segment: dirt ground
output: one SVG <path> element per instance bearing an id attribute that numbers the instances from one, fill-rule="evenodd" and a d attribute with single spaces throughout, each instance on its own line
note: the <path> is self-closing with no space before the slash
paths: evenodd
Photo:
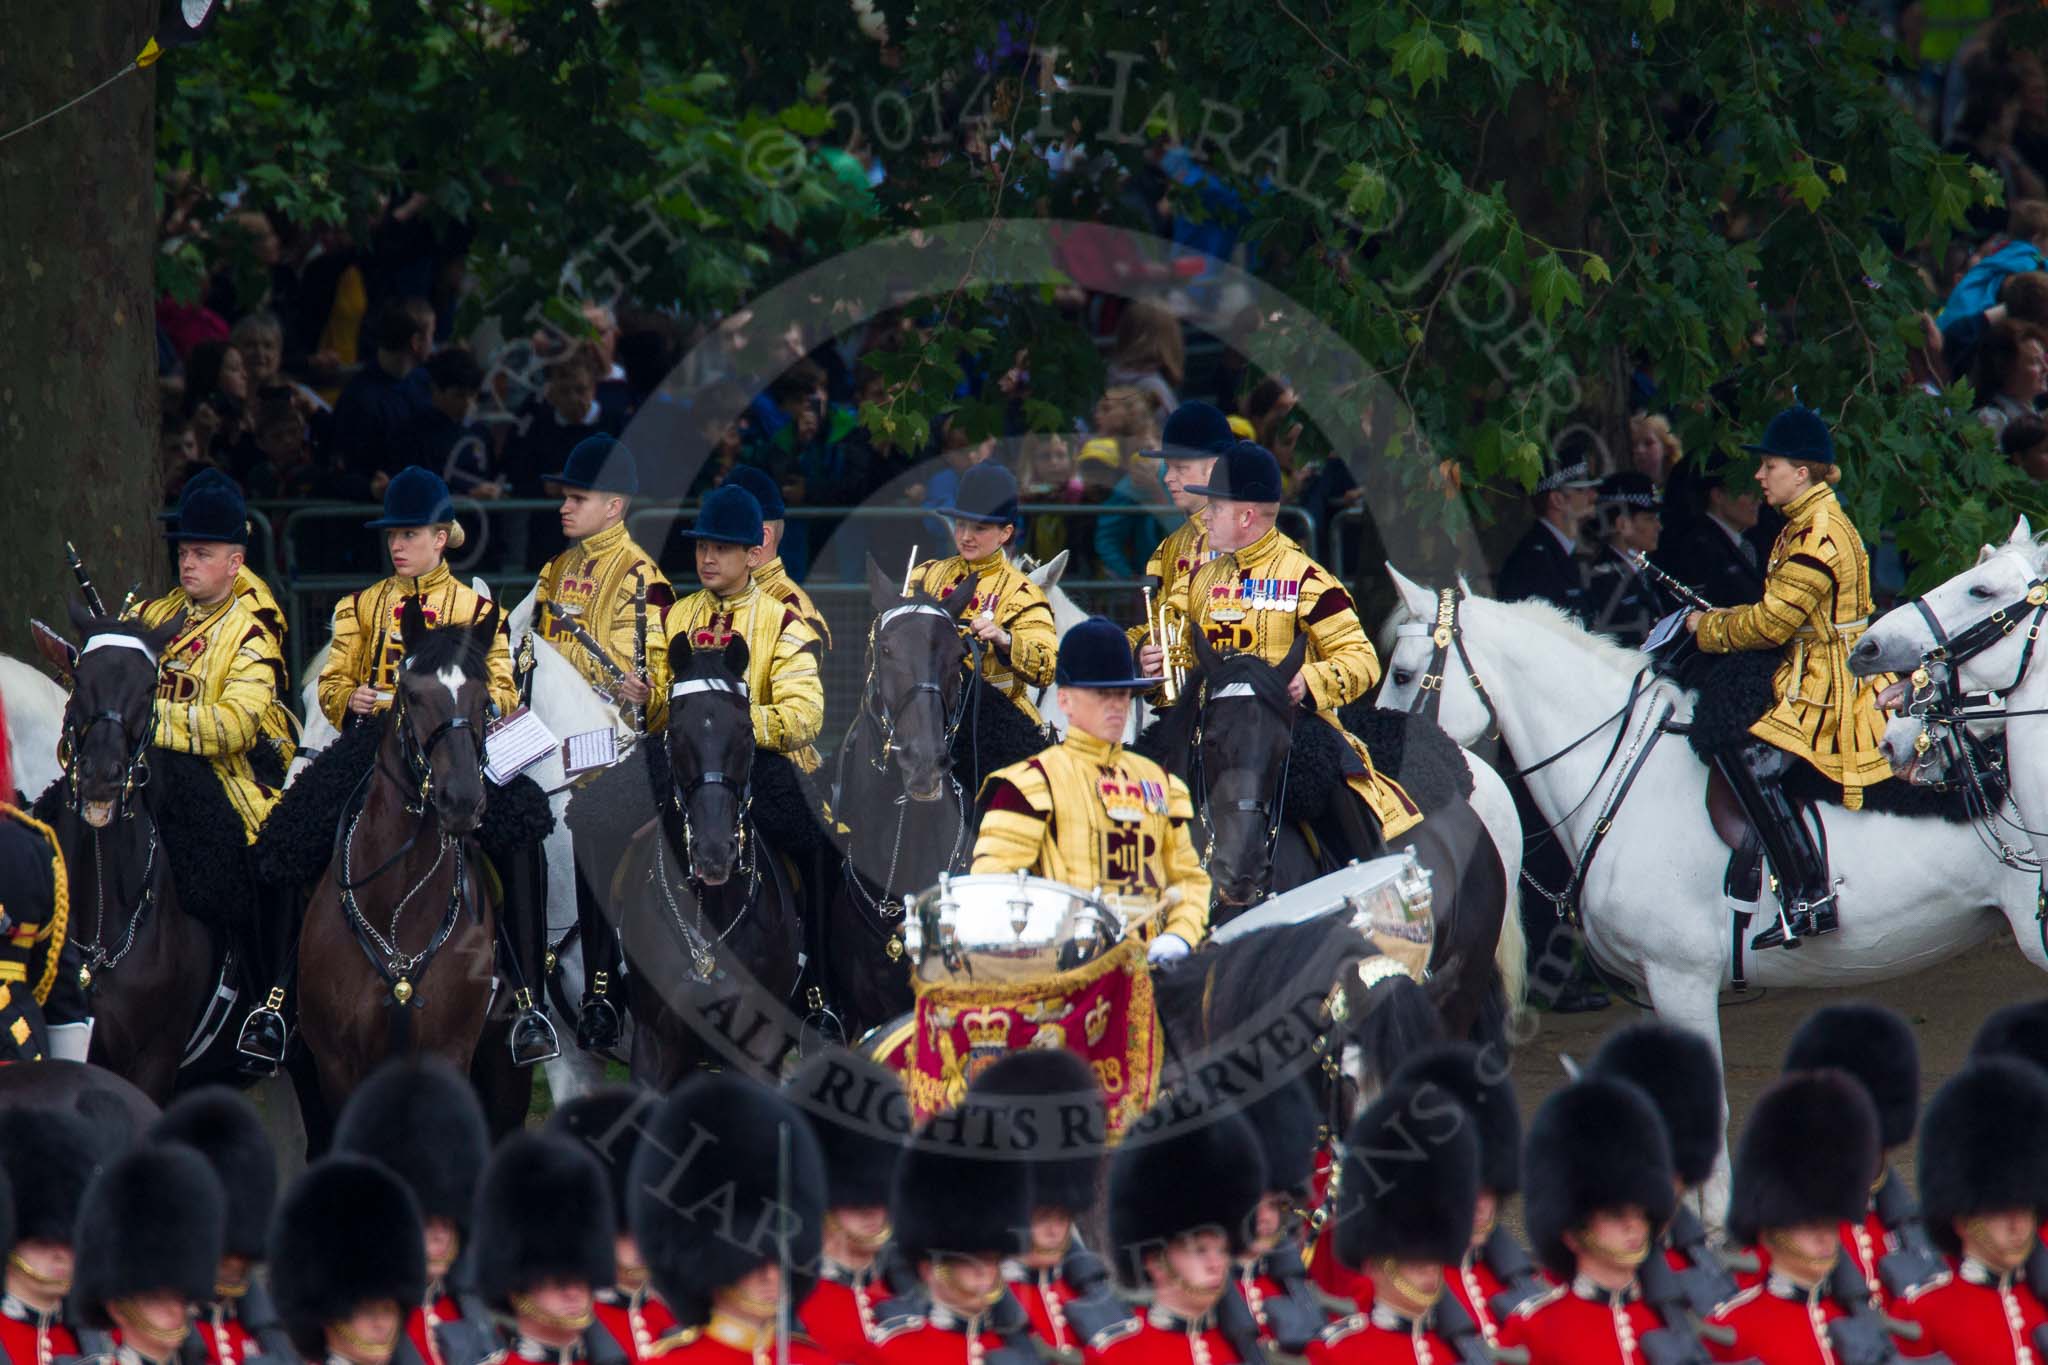
<path id="1" fill-rule="evenodd" d="M 1923 1100 L 1963 1064 L 1970 1042 L 1986 1014 L 2004 1004 L 2048 994 L 2048 982 L 2007 939 L 1994 939 L 1932 970 L 1883 984 L 1856 997 L 1845 992 L 1783 989 L 1722 995 L 1721 1021 L 1731 1116 L 1729 1131 L 1731 1146 L 1757 1095 L 1778 1072 L 1787 1039 L 1805 1014 L 1831 1001 L 1864 998 L 1900 1011 L 1914 1026 L 1920 1044 Z M 1619 1001 L 1606 1010 L 1574 1015 L 1536 1015 L 1536 1036 L 1516 1052 L 1513 1074 L 1526 1117 L 1565 1079 L 1559 1057 L 1588 1058 L 1608 1033 L 1644 1015 Z M 1913 1180 L 1911 1150 L 1895 1160 L 1901 1175 Z"/>

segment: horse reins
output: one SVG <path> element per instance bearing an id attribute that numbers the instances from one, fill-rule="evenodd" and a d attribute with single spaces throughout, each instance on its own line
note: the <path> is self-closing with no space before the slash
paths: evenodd
<path id="1" fill-rule="evenodd" d="M 132 798 L 149 784 L 150 768 L 147 755 L 157 729 L 157 716 L 153 703 L 138 736 L 129 743 L 125 715 L 111 708 L 91 713 L 79 724 L 67 708 L 62 733 L 69 811 L 83 821 L 84 802 L 79 785 L 78 756 L 96 724 L 114 724 L 127 747 L 119 788 L 114 801 L 114 819 L 133 819 Z M 119 947 L 110 953 L 104 947 L 106 887 L 101 829 L 91 826 L 95 868 L 95 922 L 91 938 L 75 937 L 84 959 L 78 974 L 79 989 L 90 991 L 96 974 L 111 971 L 131 952 L 141 925 L 158 896 L 156 860 L 161 841 L 157 822 L 152 816 L 140 898 L 129 918 Z M 103 633 L 86 639 L 79 658 L 99 648 L 130 648 L 149 657 L 154 668 L 158 656 L 134 635 Z"/>
<path id="2" fill-rule="evenodd" d="M 1197 713 L 1190 742 L 1189 778 L 1197 810 L 1210 810 L 1210 796 L 1206 779 L 1206 766 L 1202 760 L 1202 740 L 1209 708 L 1216 701 L 1243 698 L 1265 701 L 1248 681 L 1227 684 L 1212 693 L 1206 687 Z M 1291 743 L 1286 746 L 1274 790 L 1269 799 L 1243 798 L 1221 804 L 1220 809 L 1245 814 L 1265 816 L 1267 826 L 1264 844 L 1269 873 L 1283 819 L 1293 748 Z M 1217 832 L 1214 820 L 1209 820 L 1209 836 L 1202 860 L 1206 868 L 1213 855 Z M 1289 721 L 1290 736 L 1294 717 L 1282 711 L 1282 719 Z"/>

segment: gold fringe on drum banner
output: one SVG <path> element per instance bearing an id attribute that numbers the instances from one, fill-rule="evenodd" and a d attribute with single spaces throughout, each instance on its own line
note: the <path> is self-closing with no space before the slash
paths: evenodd
<path id="1" fill-rule="evenodd" d="M 1151 1105 L 1157 1090 L 1161 1050 L 1158 1021 L 1143 943 L 1131 938 L 1096 960 L 1038 981 L 991 984 L 919 984 L 911 1032 L 900 1063 L 917 1121 L 957 1104 L 976 1075 L 1006 1053 L 1029 1047 L 1062 1047 L 1081 1056 L 1092 1068 L 1106 1095 L 1109 1139 L 1113 1141 Z"/>

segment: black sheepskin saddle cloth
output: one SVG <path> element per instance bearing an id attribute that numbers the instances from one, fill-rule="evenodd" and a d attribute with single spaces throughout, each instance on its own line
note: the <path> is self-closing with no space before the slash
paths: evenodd
<path id="1" fill-rule="evenodd" d="M 1473 789 L 1470 771 L 1457 744 L 1430 719 L 1358 702 L 1341 710 L 1338 717 L 1347 729 L 1364 741 L 1377 769 L 1400 783 L 1426 816 L 1457 800 L 1468 799 Z M 1356 761 L 1337 729 L 1305 715 L 1294 726 L 1283 805 L 1283 820 L 1299 824 L 1317 824 L 1328 815 Z M 1185 771 L 1187 755 L 1168 755 L 1168 720 L 1159 720 L 1148 727 L 1131 748 L 1174 772 Z"/>
<path id="2" fill-rule="evenodd" d="M 1780 659 L 1765 652 L 1745 652 L 1722 655 L 1702 655 L 1688 665 L 1686 680 L 1698 686 L 1687 738 L 1696 755 L 1711 765 L 1714 751 L 1751 742 L 1750 729 L 1777 704 L 1773 680 Z M 1937 817 L 1957 824 L 1972 819 L 1971 795 L 1956 785 L 1928 786 L 1892 779 L 1864 788 L 1862 809 L 1910 817 Z M 1784 791 L 1798 803 L 1843 804 L 1842 788 L 1805 761 L 1795 761 L 1786 775 Z M 2006 789 L 2003 736 L 1983 746 L 1986 791 L 1994 802 L 2002 800 Z"/>
<path id="3" fill-rule="evenodd" d="M 654 819 L 673 783 L 667 748 L 656 740 L 640 744 L 632 754 L 575 791 L 564 817 L 576 845 L 579 862 L 602 867 L 614 866 L 634 833 Z M 757 831 L 772 848 L 795 860 L 806 859 L 827 846 L 831 838 L 824 821 L 822 804 L 810 779 L 786 755 L 756 751 L 752 765 L 750 813 Z"/>
<path id="4" fill-rule="evenodd" d="M 950 749 L 954 771 L 971 800 L 978 792 L 988 776 L 1002 768 L 1030 759 L 1057 741 L 1055 735 L 1042 725 L 1033 723 L 1018 706 L 975 674 L 969 676 L 969 692 Z"/>
<path id="5" fill-rule="evenodd" d="M 150 779 L 143 797 L 161 832 L 163 851 L 180 908 L 204 924 L 218 939 L 245 929 L 258 913 L 258 887 L 241 819 L 210 763 L 195 755 L 152 748 L 148 756 Z M 46 823 L 54 819 L 65 798 L 65 781 L 61 777 L 36 800 L 33 813 Z"/>
<path id="6" fill-rule="evenodd" d="M 374 764 L 383 729 L 380 725 L 360 724 L 349 727 L 340 738 L 319 753 L 285 791 L 253 846 L 257 875 L 272 886 L 297 888 L 311 885 L 323 875 L 333 855 L 341 813 Z M 489 788 L 477 840 L 485 855 L 500 868 L 509 866 L 515 854 L 544 840 L 555 826 L 545 793 L 536 783 L 522 774 L 506 786 Z"/>

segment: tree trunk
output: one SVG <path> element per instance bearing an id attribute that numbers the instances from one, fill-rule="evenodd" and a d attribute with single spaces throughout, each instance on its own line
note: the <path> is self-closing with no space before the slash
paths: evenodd
<path id="1" fill-rule="evenodd" d="M 0 290 L 9 324 L 0 330 L 0 482 L 6 505 L 7 585 L 0 597 L 0 651 L 33 658 L 27 627 L 31 614 L 60 625 L 77 588 L 64 558 L 64 540 L 73 540 L 111 610 L 132 583 L 159 589 L 168 576 L 154 515 L 160 499 L 153 308 L 155 214 L 153 210 L 155 71 L 132 71 L 89 99 L 0 144 Z M 75 4 L 0 0 L 0 132 L 13 129 L 89 89 L 132 62 L 154 30 L 157 0 L 99 0 Z"/>

